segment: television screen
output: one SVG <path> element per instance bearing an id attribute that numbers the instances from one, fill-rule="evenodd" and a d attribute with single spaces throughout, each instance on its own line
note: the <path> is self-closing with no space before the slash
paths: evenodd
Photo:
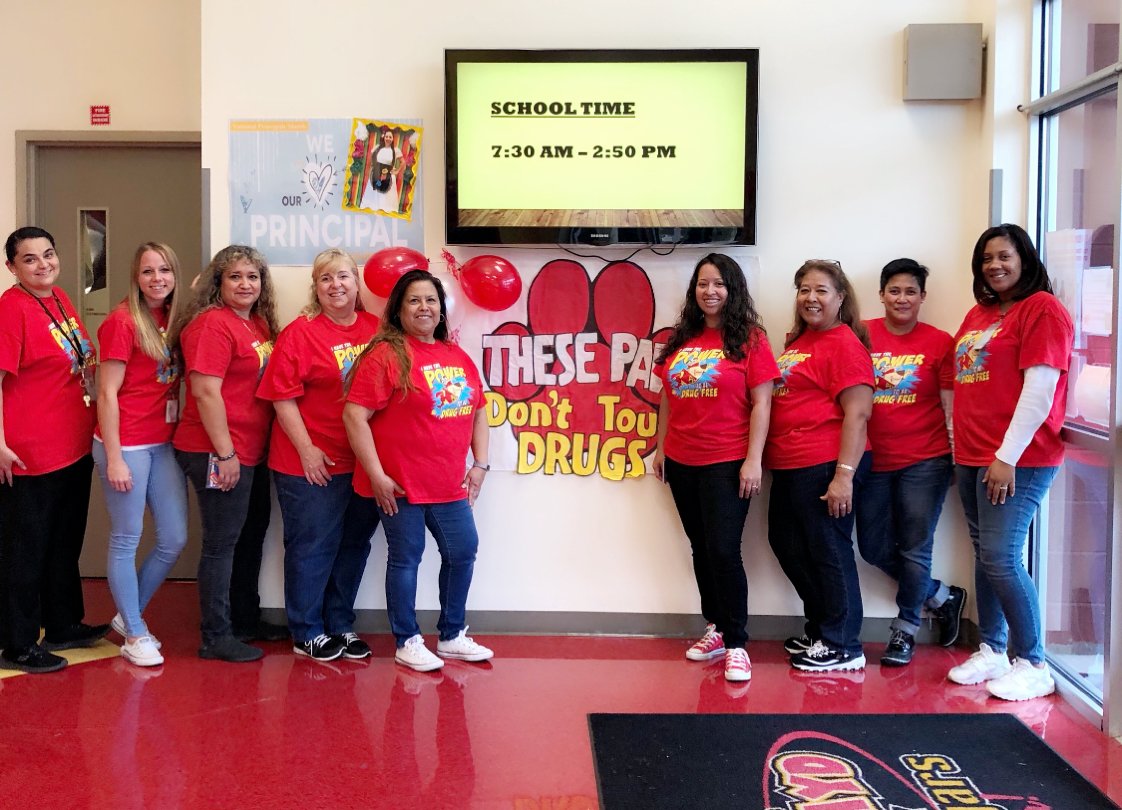
<path id="1" fill-rule="evenodd" d="M 587 244 L 722 245 L 755 243 L 758 77 L 757 49 L 686 50 L 446 50 L 446 100 L 447 240 L 449 244 Z"/>

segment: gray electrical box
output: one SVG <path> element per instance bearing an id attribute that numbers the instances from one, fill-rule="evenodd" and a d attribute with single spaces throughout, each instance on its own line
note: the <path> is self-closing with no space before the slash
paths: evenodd
<path id="1" fill-rule="evenodd" d="M 982 23 L 962 23 L 958 24 L 913 24 L 906 27 L 904 33 L 904 100 L 960 100 L 980 98 L 982 94 L 983 64 L 984 49 Z"/>

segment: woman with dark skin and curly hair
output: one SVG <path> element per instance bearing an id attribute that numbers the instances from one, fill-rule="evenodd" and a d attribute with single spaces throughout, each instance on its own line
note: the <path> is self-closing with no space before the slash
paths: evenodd
<path id="1" fill-rule="evenodd" d="M 689 283 L 681 314 L 656 365 L 663 385 L 658 424 L 658 445 L 653 465 L 656 477 L 668 483 L 692 549 L 694 572 L 707 625 L 703 636 L 685 652 L 688 659 L 702 662 L 723 656 L 725 678 L 731 681 L 748 681 L 752 673 L 747 651 L 747 582 L 741 555 L 742 535 L 751 497 L 759 492 L 762 475 L 762 453 L 769 426 L 772 390 L 779 372 L 742 271 L 734 260 L 722 254 L 709 254 L 697 264 Z"/>
<path id="2" fill-rule="evenodd" d="M 804 634 L 784 642 L 793 667 L 805 671 L 856 670 L 866 666 L 859 634 L 862 621 L 861 595 L 851 537 L 854 526 L 853 501 L 871 464 L 866 426 L 872 410 L 874 377 L 866 327 L 862 324 L 852 286 L 837 261 L 809 260 L 795 273 L 795 323 L 778 360 L 783 380 L 774 392 L 771 427 L 764 453 L 764 464 L 772 473 L 769 508 L 769 542 L 783 570 L 804 603 Z"/>
<path id="3" fill-rule="evenodd" d="M 270 402 L 256 397 L 257 386 L 271 352 L 277 329 L 274 294 L 268 266 L 262 254 L 250 247 L 233 245 L 219 251 L 198 281 L 196 296 L 171 336 L 171 345 L 182 352 L 187 374 L 187 393 L 183 416 L 173 441 L 178 461 L 197 492 L 203 526 L 203 541 L 198 576 L 202 623 L 200 657 L 236 662 L 260 659 L 263 652 L 242 640 L 279 640 L 287 637 L 287 630 L 260 621 L 258 586 L 263 541 L 270 515 L 269 476 L 264 457 L 274 410 Z"/>

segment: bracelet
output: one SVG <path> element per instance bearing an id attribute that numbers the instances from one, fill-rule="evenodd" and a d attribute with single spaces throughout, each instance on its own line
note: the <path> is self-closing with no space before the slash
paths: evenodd
<path id="1" fill-rule="evenodd" d="M 836 467 L 855 473 L 857 471 L 855 467 L 844 463 L 836 462 Z"/>
<path id="2" fill-rule="evenodd" d="M 472 465 L 473 468 L 479 468 L 485 471 L 485 472 L 490 470 L 490 464 L 484 464 L 478 462 L 478 461 L 474 461 Z"/>
<path id="3" fill-rule="evenodd" d="M 215 455 L 215 460 L 221 462 L 229 461 L 237 456 L 236 450 L 232 450 L 230 454 L 223 456 Z"/>

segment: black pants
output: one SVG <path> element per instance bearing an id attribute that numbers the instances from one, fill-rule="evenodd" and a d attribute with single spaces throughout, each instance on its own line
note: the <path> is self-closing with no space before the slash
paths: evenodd
<path id="1" fill-rule="evenodd" d="M 87 521 L 93 465 L 92 456 L 87 455 L 67 467 L 43 475 L 15 476 L 12 486 L 0 484 L 0 640 L 4 649 L 23 649 L 36 644 L 42 626 L 49 636 L 83 620 L 84 612 L 79 563 Z"/>
<path id="2" fill-rule="evenodd" d="M 691 544 L 693 563 L 704 618 L 723 634 L 726 648 L 743 647 L 747 644 L 747 581 L 741 553 L 742 537 L 750 500 L 739 496 L 739 472 L 742 461 L 733 461 L 701 466 L 684 465 L 667 458 L 665 462 L 665 475 L 686 534 Z"/>
<path id="3" fill-rule="evenodd" d="M 203 644 L 209 644 L 232 634 L 255 635 L 260 616 L 259 580 L 264 538 L 269 525 L 271 508 L 269 471 L 265 463 L 252 467 L 242 465 L 238 484 L 230 492 L 206 488 L 209 454 L 176 451 L 177 460 L 194 488 L 199 501 L 203 532 L 198 578 Z"/>

